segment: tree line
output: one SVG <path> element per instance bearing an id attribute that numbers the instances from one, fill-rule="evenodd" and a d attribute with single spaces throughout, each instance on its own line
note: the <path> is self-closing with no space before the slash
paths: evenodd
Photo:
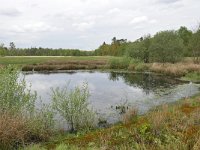
<path id="1" fill-rule="evenodd" d="M 157 32 L 153 37 L 149 34 L 142 37 L 132 42 L 125 40 L 127 39 L 122 39 L 118 40 L 114 37 L 111 44 L 107 44 L 104 42 L 99 48 L 95 50 L 95 55 L 99 55 L 103 56 L 107 55 L 114 56 L 126 56 L 134 58 L 144 62 L 144 63 L 155 62 L 170 62 L 174 63 L 178 61 L 183 57 L 194 57 L 195 61 L 199 63 L 200 49 L 200 28 L 193 32 L 185 27 L 181 26 L 178 30 L 169 30 Z"/>
<path id="2" fill-rule="evenodd" d="M 115 36 L 112 40 L 111 45 L 104 42 L 100 47 L 93 51 L 83 51 L 76 49 L 53 49 L 38 47 L 40 48 L 27 48 L 23 49 L 17 48 L 13 42 L 11 42 L 9 47 L 5 47 L 4 44 L 0 44 L 0 55 L 5 56 L 94 56 L 92 55 L 99 56 L 127 56 L 145 62 L 143 63 L 156 62 L 170 62 L 174 63 L 180 60 L 184 57 L 193 57 L 195 60 L 195 62 L 199 62 L 200 52 L 200 27 L 195 31 L 193 32 L 186 27 L 182 26 L 177 30 L 170 30 L 162 31 L 158 32 L 153 36 L 149 34 L 142 37 L 132 42 L 125 39 L 117 39 Z"/>
<path id="3" fill-rule="evenodd" d="M 40 47 L 38 48 L 34 47 L 30 48 L 23 48 L 25 49 L 20 48 L 16 48 L 15 44 L 12 41 L 9 45 L 9 47 L 5 47 L 4 44 L 0 44 L 0 56 L 90 56 L 94 54 L 94 52 L 92 51 L 84 51 L 76 49 L 61 49 L 44 48 Z"/>

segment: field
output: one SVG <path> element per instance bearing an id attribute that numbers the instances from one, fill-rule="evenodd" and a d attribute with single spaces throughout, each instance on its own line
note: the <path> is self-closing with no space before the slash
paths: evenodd
<path id="1" fill-rule="evenodd" d="M 59 61 L 57 62 L 64 61 L 88 61 L 92 60 L 103 61 L 107 61 L 107 60 L 112 57 L 103 57 L 93 56 L 95 57 L 89 56 L 81 56 L 77 57 L 73 56 L 66 57 L 56 56 L 9 56 L 5 57 L 0 57 L 0 64 L 3 65 L 13 64 L 22 65 L 31 65 L 35 64 L 44 63 L 52 61 Z"/>
<path id="2" fill-rule="evenodd" d="M 101 69 L 105 68 L 108 61 L 108 60 L 113 57 L 97 57 L 99 56 L 93 57 L 89 57 L 91 56 L 85 57 L 81 57 L 83 56 L 77 57 L 69 57 L 43 56 L 36 56 L 28 57 L 30 56 L 19 57 L 13 56 L 15 57 L 1 57 L 0 60 L 0 65 L 5 65 L 12 64 L 17 65 L 21 67 L 23 71 L 33 71 L 31 70 L 40 71 L 46 71 L 65 70 L 70 70 L 89 69 Z"/>

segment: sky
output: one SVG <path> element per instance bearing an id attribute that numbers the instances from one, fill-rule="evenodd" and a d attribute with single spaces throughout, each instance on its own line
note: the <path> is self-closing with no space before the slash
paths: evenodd
<path id="1" fill-rule="evenodd" d="M 154 34 L 159 31 L 164 30 L 178 29 L 181 26 L 185 26 L 192 30 L 194 30 L 198 25 L 200 21 L 200 0 L 0 0 L 0 43 L 4 43 L 7 47 L 10 42 L 14 42 L 16 46 L 20 48 L 35 47 L 62 48 L 67 48 L 87 50 L 93 50 L 99 47 L 104 41 L 110 43 L 112 38 L 116 37 L 119 39 L 128 39 L 128 41 L 133 41 L 147 34 Z"/>

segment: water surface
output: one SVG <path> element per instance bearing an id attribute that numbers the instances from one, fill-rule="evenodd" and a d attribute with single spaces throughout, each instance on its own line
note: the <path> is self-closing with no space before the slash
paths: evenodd
<path id="1" fill-rule="evenodd" d="M 137 108 L 140 113 L 144 113 L 153 107 L 164 103 L 168 103 L 176 101 L 184 97 L 188 97 L 198 93 L 199 89 L 199 85 L 191 83 L 183 83 L 175 79 L 164 76 L 152 74 L 153 73 L 122 73 L 110 72 L 88 71 L 71 71 L 63 73 L 24 73 L 26 82 L 31 85 L 32 91 L 36 91 L 38 96 L 37 106 L 39 107 L 40 103 L 38 102 L 41 100 L 45 103 L 51 103 L 51 88 L 61 87 L 68 86 L 69 88 L 73 88 L 76 86 L 81 86 L 85 82 L 87 82 L 89 87 L 90 95 L 89 101 L 94 109 L 96 111 L 102 116 L 106 118 L 111 122 L 117 121 L 117 117 L 112 117 L 117 113 L 115 109 L 117 105 L 118 106 L 125 105 L 129 107 L 133 107 Z"/>

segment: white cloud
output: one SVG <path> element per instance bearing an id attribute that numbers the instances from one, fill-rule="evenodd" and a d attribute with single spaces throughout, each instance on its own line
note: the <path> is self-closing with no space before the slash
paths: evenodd
<path id="1" fill-rule="evenodd" d="M 157 20 L 155 19 L 150 20 L 152 19 L 150 19 L 146 16 L 139 16 L 141 17 L 137 17 L 132 20 L 131 20 L 130 24 L 136 24 L 149 23 L 153 24 L 157 23 Z"/>
<path id="2" fill-rule="evenodd" d="M 130 23 L 133 24 L 142 23 L 148 21 L 148 18 L 145 16 L 139 16 L 141 17 L 137 17 L 133 19 Z"/>
<path id="3" fill-rule="evenodd" d="M 109 14 L 113 14 L 120 13 L 121 12 L 119 8 L 114 8 L 108 11 Z"/>
<path id="4" fill-rule="evenodd" d="M 157 0 L 157 2 L 169 4 L 174 3 L 181 1 L 182 0 Z"/>
<path id="5" fill-rule="evenodd" d="M 19 9 L 13 8 L 5 8 L 0 10 L 0 15 L 2 16 L 11 17 L 15 17 L 20 15 L 21 14 L 23 13 L 18 10 Z"/>
<path id="6" fill-rule="evenodd" d="M 80 31 L 84 31 L 90 29 L 94 26 L 95 22 L 93 21 L 89 22 L 86 22 L 74 23 L 72 26 L 76 28 L 76 29 Z"/>
<path id="7" fill-rule="evenodd" d="M 125 38 L 129 40 L 133 40 L 137 39 L 145 34 L 155 34 L 156 31 L 171 29 L 176 29 L 180 26 L 186 26 L 190 28 L 195 27 L 200 18 L 200 0 L 154 0 L 150 1 L 146 0 L 79 0 L 70 1 L 72 0 L 55 0 L 57 1 L 49 0 L 20 0 L 16 1 L 10 0 L 0 0 L 0 17 L 1 21 L 0 26 L 0 42 L 7 43 L 14 41 L 18 47 L 43 46 L 43 47 L 64 48 L 96 49 L 103 41 L 110 42 L 112 37 Z"/>
<path id="8" fill-rule="evenodd" d="M 153 19 L 149 21 L 149 23 L 154 24 L 158 22 L 156 19 Z"/>
<path id="9" fill-rule="evenodd" d="M 22 33 L 32 33 L 49 32 L 56 31 L 60 30 L 56 27 L 51 26 L 43 22 L 33 22 L 31 23 L 26 24 L 28 23 L 26 23 L 22 25 L 14 25 L 12 29 L 11 28 L 11 32 Z"/>

